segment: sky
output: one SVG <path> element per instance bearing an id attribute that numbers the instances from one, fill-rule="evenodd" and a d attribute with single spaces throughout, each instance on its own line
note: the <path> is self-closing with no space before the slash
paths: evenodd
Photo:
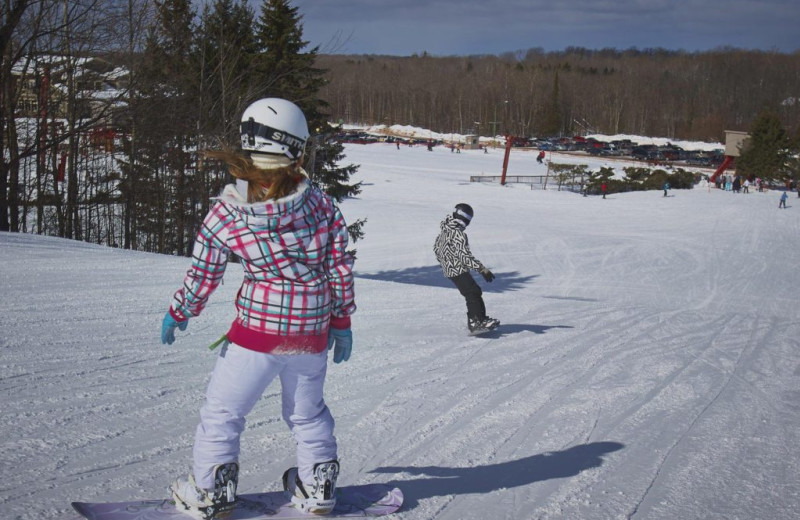
<path id="1" fill-rule="evenodd" d="M 395 520 L 605 520 L 796 519 L 800 506 L 800 298 L 796 283 L 800 252 L 800 199 L 793 193 L 785 209 L 778 209 L 779 191 L 736 194 L 699 185 L 692 190 L 648 191 L 584 197 L 555 185 L 470 182 L 470 176 L 500 174 L 503 149 L 462 151 L 378 144 L 345 146 L 345 162 L 361 165 L 352 180 L 363 182 L 361 194 L 339 205 L 348 222 L 366 218 L 365 237 L 356 243 L 355 286 L 358 309 L 352 318 L 353 350 L 348 363 L 329 364 L 324 397 L 336 421 L 341 486 L 386 483 L 400 488 L 406 500 Z M 0 234 L 0 452 L 0 518 L 20 520 L 76 520 L 70 501 L 165 500 L 168 483 L 189 471 L 193 437 L 208 378 L 219 352 L 206 348 L 229 328 L 243 274 L 239 264 L 229 264 L 222 283 L 200 315 L 168 347 L 159 342 L 161 320 L 189 265 L 189 258 L 121 250 L 77 241 L 8 232 Z M 477 276 L 489 315 L 502 321 L 499 329 L 484 337 L 468 337 L 465 301 L 437 265 L 432 249 L 440 222 L 458 202 L 470 202 L 476 214 L 467 230 L 471 252 L 497 276 L 491 284 Z M 281 417 L 280 385 L 273 382 L 248 416 L 242 439 L 240 494 L 278 491 L 282 472 L 295 463 L 294 442 Z M 535 150 L 513 150 L 508 175 L 544 175 L 549 166 L 537 163 Z M 619 159 L 551 153 L 546 160 L 558 163 L 579 159 L 590 167 L 639 165 Z M 243 510 L 231 520 L 253 518 Z"/>
<path id="2" fill-rule="evenodd" d="M 547 51 L 562 50 L 569 46 L 593 49 L 663 48 L 673 50 L 700 51 L 728 46 L 738 48 L 793 52 L 800 49 L 800 2 L 794 0 L 502 0 L 292 0 L 303 17 L 304 36 L 313 46 L 319 45 L 322 53 L 349 54 L 379 54 L 405 56 L 425 53 L 437 56 L 496 54 L 539 48 Z"/>

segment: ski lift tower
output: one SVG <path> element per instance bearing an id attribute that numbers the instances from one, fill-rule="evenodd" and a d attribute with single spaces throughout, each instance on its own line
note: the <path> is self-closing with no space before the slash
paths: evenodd
<path id="1" fill-rule="evenodd" d="M 733 164 L 736 157 L 740 156 L 741 150 L 745 140 L 748 138 L 747 132 L 735 131 L 730 131 L 726 130 L 725 154 L 725 158 L 710 179 L 711 183 L 715 182 L 718 176 L 722 174 L 727 168 Z"/>

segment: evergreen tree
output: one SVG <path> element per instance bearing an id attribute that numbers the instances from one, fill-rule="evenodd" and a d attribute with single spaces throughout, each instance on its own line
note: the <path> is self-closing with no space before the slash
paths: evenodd
<path id="1" fill-rule="evenodd" d="M 749 137 L 745 142 L 740 156 L 736 161 L 737 172 L 741 175 L 748 177 L 754 176 L 769 180 L 781 179 L 789 173 L 787 169 L 787 161 L 789 157 L 789 137 L 778 115 L 771 111 L 766 110 L 761 112 L 754 122 Z"/>
<path id="2" fill-rule="evenodd" d="M 203 185 L 193 178 L 196 174 L 192 167 L 196 162 L 194 151 L 197 146 L 197 112 L 198 84 L 196 70 L 193 64 L 195 27 L 193 22 L 194 16 L 190 0 L 162 0 L 156 3 L 156 19 L 147 39 L 136 94 L 131 99 L 132 129 L 129 133 L 126 151 L 128 158 L 122 165 L 125 177 L 120 189 L 125 193 L 127 212 L 132 215 L 134 232 L 143 236 L 145 241 L 139 249 L 188 255 L 202 207 L 193 201 L 208 199 L 198 195 Z"/>
<path id="3" fill-rule="evenodd" d="M 600 168 L 598 172 L 591 172 L 587 183 L 589 191 L 593 193 L 600 193 L 602 184 L 606 183 L 608 189 L 608 193 L 612 193 L 619 190 L 613 189 L 614 181 L 614 169 L 609 167 L 605 166 Z M 621 184 L 618 180 L 616 184 Z"/>
<path id="4" fill-rule="evenodd" d="M 239 142 L 239 117 L 245 108 L 252 93 L 253 75 L 253 61 L 257 51 L 253 30 L 254 14 L 246 0 L 215 0 L 211 6 L 206 5 L 202 14 L 199 30 L 198 53 L 198 64 L 200 68 L 201 90 L 203 95 L 199 109 L 205 112 L 205 118 L 201 133 L 218 136 L 225 143 Z"/>
<path id="5" fill-rule="evenodd" d="M 298 14 L 298 8 L 289 6 L 289 0 L 264 0 L 256 28 L 256 44 L 259 50 L 253 69 L 257 87 L 254 98 L 269 97 L 280 97 L 296 103 L 303 111 L 306 116 L 311 135 L 306 148 L 306 168 L 312 180 L 337 201 L 358 194 L 361 190 L 360 183 L 348 184 L 350 177 L 357 169 L 357 165 L 339 166 L 339 162 L 344 159 L 344 146 L 334 139 L 336 130 L 328 124 L 327 103 L 319 97 L 319 91 L 325 84 L 324 75 L 326 71 L 315 66 L 318 47 L 303 51 L 308 44 L 303 38 L 302 16 Z M 349 226 L 350 235 L 354 242 L 363 236 L 363 221 L 356 221 Z"/>
<path id="6" fill-rule="evenodd" d="M 298 8 L 289 6 L 289 0 L 264 0 L 256 27 L 255 37 L 259 52 L 253 71 L 259 76 L 262 92 L 256 92 L 256 97 L 263 97 L 267 92 L 270 96 L 291 99 L 302 108 L 310 122 L 318 123 L 326 105 L 318 96 L 319 90 L 325 85 L 324 70 L 315 67 L 318 50 L 317 46 L 303 53 L 309 42 L 303 40 L 302 16 L 298 14 Z"/>
<path id="7" fill-rule="evenodd" d="M 256 89 L 254 99 L 265 97 L 280 97 L 294 102 L 302 109 L 306 117 L 312 134 L 324 133 L 327 129 L 327 103 L 319 97 L 319 92 L 325 84 L 324 75 L 326 71 L 315 66 L 317 58 L 318 47 L 302 52 L 309 42 L 303 40 L 302 16 L 298 14 L 298 8 L 289 6 L 289 0 L 264 0 L 256 27 L 256 43 L 259 53 L 254 64 L 254 74 L 256 78 Z"/>
<path id="8" fill-rule="evenodd" d="M 557 70 L 554 76 L 554 80 L 550 103 L 545 109 L 541 131 L 543 136 L 560 136 L 562 133 L 562 123 L 561 98 L 559 90 L 559 74 Z"/>

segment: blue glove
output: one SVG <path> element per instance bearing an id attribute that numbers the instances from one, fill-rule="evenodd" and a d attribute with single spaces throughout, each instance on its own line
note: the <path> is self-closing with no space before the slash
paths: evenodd
<path id="1" fill-rule="evenodd" d="M 332 348 L 334 349 L 334 363 L 338 363 L 349 360 L 352 348 L 352 333 L 350 329 L 341 329 L 329 328 L 328 345 L 328 351 Z"/>
<path id="2" fill-rule="evenodd" d="M 180 322 L 177 322 L 168 310 L 164 317 L 162 324 L 161 338 L 162 344 L 172 344 L 175 340 L 175 329 L 177 328 L 182 331 L 185 331 L 188 325 L 188 320 Z"/>

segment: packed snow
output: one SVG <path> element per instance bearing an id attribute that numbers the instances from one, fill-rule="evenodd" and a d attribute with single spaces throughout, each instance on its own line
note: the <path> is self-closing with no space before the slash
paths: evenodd
<path id="1" fill-rule="evenodd" d="M 329 366 L 326 399 L 337 421 L 342 486 L 386 481 L 402 488 L 406 502 L 396 519 L 796 519 L 800 510 L 800 299 L 798 292 L 800 201 L 793 194 L 786 209 L 778 209 L 779 192 L 736 194 L 711 188 L 614 194 L 604 198 L 519 184 L 469 183 L 470 175 L 499 175 L 503 150 L 452 152 L 446 148 L 347 145 L 346 163 L 361 164 L 356 179 L 364 182 L 362 194 L 341 204 L 347 220 L 367 219 L 365 239 L 355 243 L 358 310 L 353 319 L 354 345 L 350 362 Z M 0 490 L 0 517 L 20 520 L 75 519 L 69 502 L 163 498 L 170 481 L 189 470 L 193 435 L 204 391 L 217 354 L 206 348 L 228 329 L 242 269 L 234 263 L 202 316 L 194 319 L 171 347 L 159 343 L 161 320 L 190 260 L 33 235 L 0 233 L 0 300 L 3 484 Z M 437 267 L 431 248 L 441 220 L 457 202 L 470 202 L 476 213 L 468 232 L 473 253 L 497 275 L 494 283 L 481 282 L 489 314 L 503 321 L 499 330 L 485 337 L 467 336 L 464 300 Z M 242 442 L 240 493 L 280 489 L 280 476 L 294 461 L 293 441 L 280 418 L 280 388 L 269 388 L 249 418 Z M 513 151 L 508 175 L 544 174 L 535 152 Z M 579 158 L 596 170 L 603 159 Z"/>

